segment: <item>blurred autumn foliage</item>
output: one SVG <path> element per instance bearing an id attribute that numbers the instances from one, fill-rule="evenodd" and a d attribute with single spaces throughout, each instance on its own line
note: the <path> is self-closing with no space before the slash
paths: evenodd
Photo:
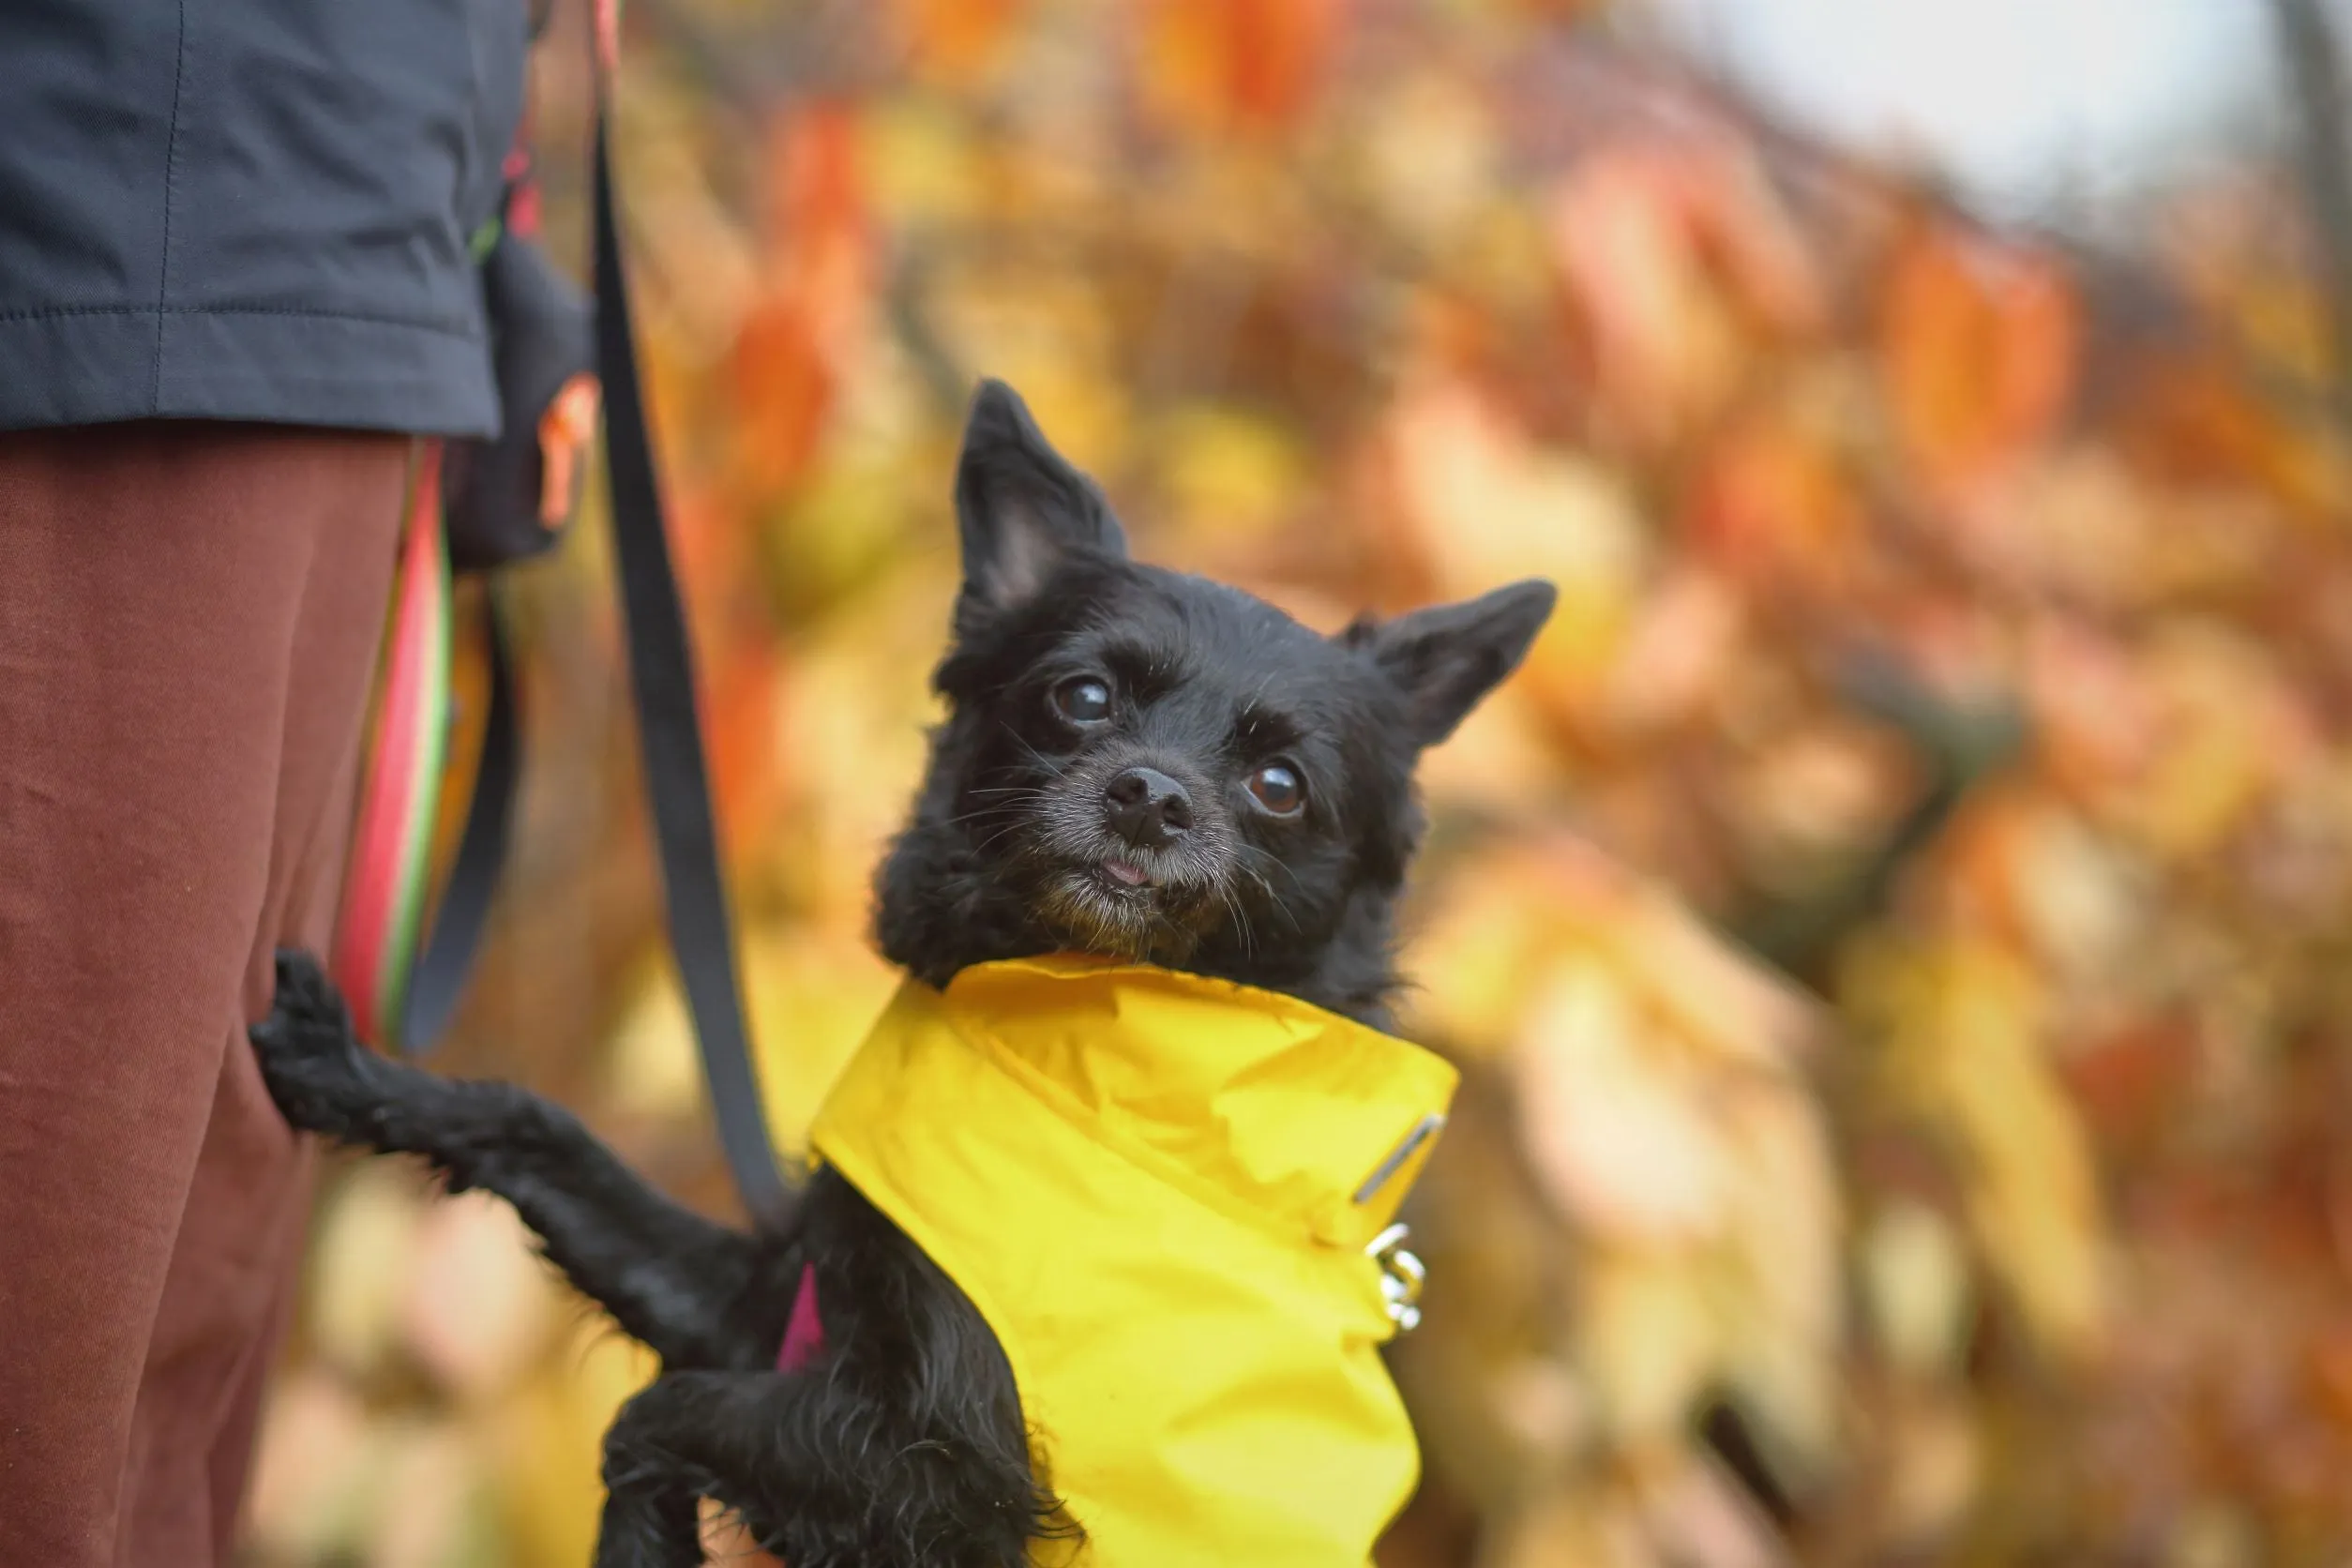
<path id="1" fill-rule="evenodd" d="M 1032 0 L 638 0 L 618 142 L 670 499 L 692 608 L 769 1109 L 788 1142 L 893 983 L 863 941 L 868 871 L 914 780 L 955 567 L 945 490 L 970 379 L 1001 374 L 1115 497 L 1144 554 L 1250 585 L 1319 626 L 1542 573 L 1564 601 L 1525 672 L 1426 765 L 1436 826 L 1415 896 L 1413 1032 L 1465 1064 L 1462 1108 L 1419 1197 L 1428 1314 L 1395 1361 L 1425 1440 L 1428 1483 L 1381 1558 L 1388 1568 L 1746 1568 L 1779 1563 L 2340 1565 L 2352 1559 L 2352 553 L 2345 457 L 2323 386 L 2326 334 L 2287 192 L 2258 168 L 2173 194 L 2123 259 L 1982 225 L 1918 181 L 1813 145 L 1608 31 L 1597 7 L 1520 0 L 1161 0 L 1110 8 Z M 550 1280 L 494 1202 L 433 1202 L 413 1171 L 339 1164 L 327 1187 L 293 1358 L 271 1410 L 251 1525 L 255 1565 L 568 1568 L 588 1557 L 600 1429 L 646 1365 Z M 531 795 L 493 950 L 446 1066 L 512 1076 L 562 1097 L 664 1185 L 725 1210 L 692 1048 L 666 972 L 596 517 L 513 605 L 531 649 Z M 580 19 L 560 11 L 535 83 L 553 233 L 580 234 Z"/>

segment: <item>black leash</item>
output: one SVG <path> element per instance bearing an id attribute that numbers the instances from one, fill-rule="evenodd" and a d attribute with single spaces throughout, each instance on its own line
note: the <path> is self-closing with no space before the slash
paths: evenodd
<path id="1" fill-rule="evenodd" d="M 594 141 L 596 328 L 605 411 L 609 495 L 638 717 L 640 746 L 664 877 L 671 946 L 701 1053 L 720 1142 L 746 1207 L 758 1220 L 781 1221 L 791 1202 L 768 1131 L 746 1028 L 725 887 L 721 877 L 686 621 L 671 563 L 640 379 L 623 264 L 608 137 L 609 105 L 601 91 Z"/>
<path id="2" fill-rule="evenodd" d="M 595 339 L 604 411 L 609 497 L 641 754 L 663 879 L 669 936 L 703 1063 L 720 1143 L 746 1210 L 762 1224 L 779 1224 L 792 1204 L 768 1130 L 747 1036 L 713 815 L 689 641 L 671 554 L 637 362 L 608 142 L 609 100 L 600 70 L 593 151 Z M 511 659 L 492 587 L 485 593 L 484 626 L 489 656 L 489 700 L 482 756 L 454 865 L 409 982 L 399 1046 L 411 1056 L 428 1050 L 449 1022 L 476 955 L 508 841 L 520 768 L 520 720 Z"/>

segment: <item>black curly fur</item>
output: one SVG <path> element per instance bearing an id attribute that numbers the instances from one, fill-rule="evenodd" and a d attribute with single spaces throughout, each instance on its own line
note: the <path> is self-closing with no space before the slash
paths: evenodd
<path id="1" fill-rule="evenodd" d="M 937 686 L 949 705 L 913 814 L 878 878 L 878 936 L 891 959 L 935 986 L 978 961 L 1074 949 L 1144 958 L 1281 991 L 1377 1023 L 1394 988 L 1392 909 L 1420 830 L 1411 768 L 1522 656 L 1553 605 L 1549 586 L 1532 583 L 1324 639 L 1238 590 L 1128 562 L 1120 527 L 1092 483 L 1058 458 L 1010 389 L 988 382 L 975 400 L 956 489 L 966 579 Z M 573 1285 L 661 1357 L 662 1374 L 624 1409 L 606 1438 L 598 1568 L 687 1568 L 699 1562 L 697 1500 L 717 1499 L 794 1568 L 1014 1568 L 1037 1539 L 1075 1532 L 1050 1489 L 1050 1456 L 1033 1453 L 1008 1364 L 982 1317 L 938 1267 L 839 1175 L 821 1167 L 780 1230 L 746 1234 L 706 1220 L 650 1190 L 561 1108 L 505 1083 L 451 1081 L 369 1052 L 316 961 L 291 952 L 279 957 L 276 1007 L 252 1036 L 271 1093 L 294 1126 L 374 1151 L 423 1156 L 458 1190 L 479 1187 L 509 1200 Z M 1114 835 L 1104 801 L 1110 778 L 1148 766 L 1188 792 L 1184 827 L 1150 844 Z M 787 1375 L 775 1365 L 803 1267 L 813 1267 L 825 1344 L 816 1363 Z M 1304 807 L 1281 816 L 1258 806 L 1246 781 L 1274 761 L 1304 783 Z M 1072 724 L 1051 698 L 1075 677 L 1102 680 L 1113 700 L 1101 723 Z M 1105 871 L 1113 862 L 1148 879 L 1133 887 Z"/>

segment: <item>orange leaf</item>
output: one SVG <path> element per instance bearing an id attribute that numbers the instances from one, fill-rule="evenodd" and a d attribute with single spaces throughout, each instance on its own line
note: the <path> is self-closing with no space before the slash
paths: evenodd
<path id="1" fill-rule="evenodd" d="M 1340 34 L 1345 0 L 1154 0 L 1145 18 L 1140 44 L 1145 95 L 1177 126 L 1199 132 L 1269 133 L 1289 127 L 1304 110 Z"/>
<path id="2" fill-rule="evenodd" d="M 1832 585 L 1860 556 L 1864 520 L 1832 453 L 1823 443 L 1803 432 L 1776 423 L 1753 423 L 1732 433 L 1706 459 L 1687 505 L 1686 521 L 1701 552 L 1734 577 L 1754 584 L 1790 577 Z"/>
<path id="3" fill-rule="evenodd" d="M 2131 397 L 2119 422 L 2118 444 L 2148 475 L 2173 484 L 2252 489 L 2302 516 L 2334 520 L 2342 510 L 2346 489 L 2345 464 L 2339 451 L 2266 404 L 2260 392 L 2209 364 L 2175 357 L 2139 365 L 2131 380 Z"/>
<path id="4" fill-rule="evenodd" d="M 803 475 L 815 454 L 836 390 L 836 378 L 822 351 L 816 323 L 805 299 L 795 293 L 761 299 L 746 315 L 734 346 L 731 367 L 735 396 L 735 471 L 739 482 L 755 497 L 774 494 Z"/>
<path id="5" fill-rule="evenodd" d="M 898 23 L 918 72 L 949 83 L 967 81 L 983 74 L 1000 54 L 1003 39 L 1026 8 L 1026 0 L 901 0 Z"/>
<path id="6" fill-rule="evenodd" d="M 1740 342 L 1732 303 L 1701 243 L 1702 199 L 1693 187 L 1706 173 L 1691 169 L 1688 151 L 1671 146 L 1608 146 L 1580 161 L 1560 183 L 1549 204 L 1549 227 L 1571 335 L 1588 355 L 1598 399 L 1615 424 L 1638 440 L 1655 441 L 1673 435 L 1722 402 L 1741 368 Z"/>
<path id="7" fill-rule="evenodd" d="M 735 400 L 735 474 L 756 499 L 773 493 L 802 476 L 813 458 L 837 391 L 842 360 L 859 339 L 877 279 L 856 111 L 844 103 L 820 100 L 776 115 L 771 127 L 770 175 L 763 224 L 768 258 L 765 285 L 742 322 L 730 361 Z"/>
<path id="8" fill-rule="evenodd" d="M 1880 351 L 1898 437 L 1931 486 L 1964 489 L 2052 431 L 2074 380 L 2077 352 L 2077 303 L 2070 281 L 2050 263 L 1945 227 L 1917 231 L 1897 251 L 1881 300 Z"/>
<path id="9" fill-rule="evenodd" d="M 859 111 L 852 102 L 820 98 L 775 114 L 769 128 L 768 178 L 765 240 L 788 260 L 805 255 L 812 243 L 855 233 L 867 224 L 864 178 L 860 162 Z"/>
<path id="10" fill-rule="evenodd" d="M 715 810 L 726 838 L 747 843 L 767 818 L 776 783 L 774 770 L 778 658 L 770 645 L 746 638 L 707 666 L 703 701 Z"/>

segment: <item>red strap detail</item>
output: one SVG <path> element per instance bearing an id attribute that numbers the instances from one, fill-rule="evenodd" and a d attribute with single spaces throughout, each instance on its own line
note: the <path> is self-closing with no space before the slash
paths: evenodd
<path id="1" fill-rule="evenodd" d="M 805 1264 L 798 1286 L 777 1363 L 778 1370 L 785 1373 L 796 1372 L 809 1364 L 823 1349 L 823 1334 L 818 1309 L 816 1278 L 812 1265 Z"/>
<path id="2" fill-rule="evenodd" d="M 505 229 L 519 239 L 535 239 L 541 228 L 541 205 L 538 188 L 535 182 L 516 186 L 510 197 L 506 215 Z"/>
<path id="3" fill-rule="evenodd" d="M 535 239 L 541 225 L 541 201 L 535 163 L 523 136 L 519 131 L 517 143 L 505 160 L 501 173 L 507 187 L 504 218 L 505 230 L 520 239 Z"/>
<path id="4" fill-rule="evenodd" d="M 619 0 L 594 0 L 594 24 L 596 58 L 601 73 L 608 81 L 616 73 L 619 43 Z"/>

